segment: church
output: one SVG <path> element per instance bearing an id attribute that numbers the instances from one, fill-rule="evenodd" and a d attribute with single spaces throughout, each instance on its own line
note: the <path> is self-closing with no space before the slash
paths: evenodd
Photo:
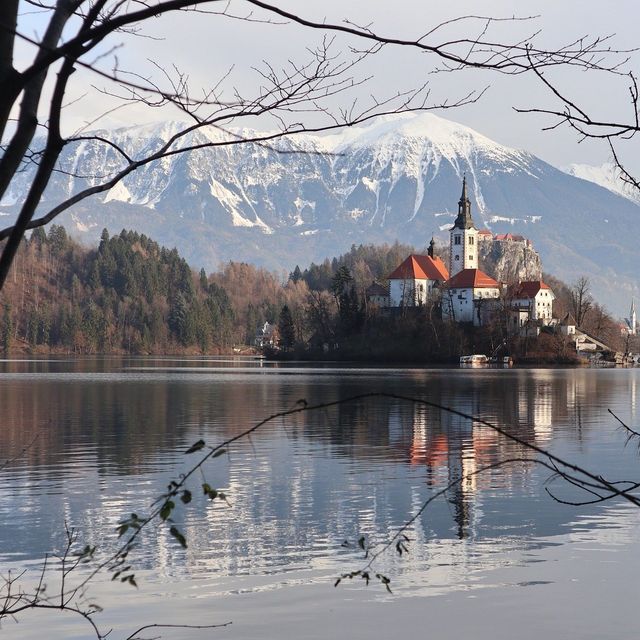
<path id="1" fill-rule="evenodd" d="M 450 244 L 449 279 L 443 283 L 441 299 L 443 318 L 459 322 L 468 322 L 478 326 L 486 324 L 497 309 L 496 301 L 500 298 L 502 287 L 498 282 L 478 268 L 478 231 L 475 227 L 471 214 L 471 204 L 467 194 L 466 176 L 464 177 L 461 197 L 458 204 L 458 214 L 450 231 Z"/>
<path id="2" fill-rule="evenodd" d="M 380 307 L 395 309 L 424 306 L 431 303 L 440 306 L 443 319 L 459 323 L 468 323 L 478 326 L 487 325 L 499 312 L 506 313 L 508 325 L 513 332 L 538 332 L 541 326 L 551 324 L 554 295 L 550 287 L 541 280 L 507 283 L 499 282 L 478 268 L 480 236 L 494 237 L 488 230 L 477 230 L 473 220 L 465 175 L 462 185 L 462 192 L 458 205 L 458 214 L 449 232 L 450 236 L 449 265 L 445 265 L 441 258 L 435 255 L 435 245 L 432 239 L 426 256 L 413 254 L 406 258 L 388 277 L 388 289 L 376 283 L 368 291 L 369 300 Z"/>

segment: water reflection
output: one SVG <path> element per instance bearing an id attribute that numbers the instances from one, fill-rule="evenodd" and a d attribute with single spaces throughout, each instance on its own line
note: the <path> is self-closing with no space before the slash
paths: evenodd
<path id="1" fill-rule="evenodd" d="M 0 552 L 2 560 L 37 558 L 59 545 L 64 521 L 78 527 L 88 539 L 109 544 L 115 522 L 125 513 L 144 510 L 171 477 L 185 467 L 185 447 L 201 436 L 213 443 L 237 434 L 264 416 L 293 406 L 301 397 L 318 404 L 376 389 L 417 397 L 483 417 L 532 444 L 547 448 L 614 479 L 636 477 L 637 457 L 606 412 L 609 407 L 629 422 L 635 420 L 638 371 L 548 370 L 477 371 L 273 367 L 267 363 L 233 363 L 197 359 L 184 364 L 177 360 L 42 361 L 5 363 L 0 378 L 0 405 L 3 411 L 1 439 L 2 459 L 19 455 L 0 474 Z M 470 477 L 473 471 L 507 458 L 527 458 L 530 452 L 487 427 L 436 408 L 394 400 L 375 399 L 279 420 L 234 447 L 206 470 L 207 481 L 228 493 L 233 507 L 206 504 L 201 496 L 176 516 L 191 542 L 187 552 L 178 551 L 164 530 L 149 533 L 150 543 L 140 553 L 143 566 L 159 566 L 163 575 L 268 575 L 339 566 L 344 557 L 357 557 L 339 544 L 365 533 L 372 543 L 381 543 L 433 492 L 465 477 L 428 509 L 410 533 L 417 542 L 408 560 L 385 559 L 412 584 L 440 567 L 440 581 L 454 583 L 467 571 L 512 561 L 511 554 L 548 545 L 548 538 L 565 532 L 602 527 L 600 506 L 576 511 L 551 501 L 543 490 L 548 473 L 522 462 Z"/>

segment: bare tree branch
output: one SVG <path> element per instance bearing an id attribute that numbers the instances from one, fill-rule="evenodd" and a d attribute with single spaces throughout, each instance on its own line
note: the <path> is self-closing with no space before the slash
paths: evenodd
<path id="1" fill-rule="evenodd" d="M 75 69 L 83 68 L 107 81 L 107 86 L 99 90 L 125 104 L 136 103 L 152 108 L 170 106 L 181 110 L 195 125 L 184 129 L 185 136 L 200 126 L 222 125 L 243 117 L 270 116 L 281 126 L 277 135 L 225 141 L 225 145 L 247 142 L 266 144 L 278 138 L 303 131 L 320 132 L 358 123 L 380 114 L 435 108 L 449 108 L 474 102 L 482 96 L 483 90 L 469 92 L 463 97 L 427 103 L 431 96 L 426 84 L 412 90 L 398 90 L 389 97 L 373 97 L 365 107 L 352 98 L 336 109 L 328 108 L 327 101 L 340 94 L 362 88 L 368 78 L 356 78 L 352 73 L 362 62 L 388 47 L 407 48 L 432 57 L 437 71 L 476 69 L 511 74 L 534 72 L 542 82 L 548 82 L 542 70 L 559 66 L 619 73 L 628 51 L 614 49 L 608 37 L 582 37 L 553 50 L 534 45 L 535 30 L 527 37 L 503 44 L 490 36 L 494 24 L 527 22 L 533 18 L 496 18 L 474 14 L 447 20 L 424 31 L 418 38 L 393 37 L 376 32 L 371 25 L 359 26 L 352 21 L 335 22 L 313 20 L 263 0 L 245 0 L 248 12 L 231 12 L 228 0 L 158 0 L 152 3 L 99 0 L 22 0 L 50 17 L 42 38 L 28 36 L 17 29 L 20 0 L 6 0 L 0 9 L 0 131 L 6 135 L 12 113 L 18 114 L 5 141 L 0 166 L 0 198 L 5 194 L 15 176 L 37 157 L 35 175 L 14 224 L 0 234 L 8 240 L 0 258 L 0 289 L 5 281 L 12 259 L 25 231 L 43 225 L 84 198 L 107 190 L 133 171 L 164 156 L 205 148 L 216 144 L 192 144 L 178 150 L 171 145 L 184 137 L 180 135 L 146 158 L 134 158 L 100 132 L 93 139 L 114 148 L 125 164 L 107 179 L 57 205 L 41 217 L 35 217 L 50 178 L 60 167 L 56 166 L 63 148 L 75 138 L 87 140 L 86 136 L 62 137 L 62 119 L 68 82 Z M 231 100 L 224 99 L 220 82 L 207 90 L 194 92 L 186 73 L 151 62 L 158 81 L 138 70 L 121 70 L 116 54 L 121 45 L 108 41 L 116 33 L 144 38 L 143 26 L 148 19 L 176 12 L 192 12 L 200 15 L 264 23 L 280 28 L 287 23 L 326 34 L 321 45 L 307 52 L 310 58 L 305 64 L 290 59 L 288 67 L 276 70 L 267 61 L 257 72 L 261 79 L 253 96 L 244 97 L 235 91 Z M 53 98 L 48 108 L 46 144 L 39 154 L 30 148 L 43 113 L 43 84 L 56 69 L 58 74 L 53 84 Z M 32 45 L 36 51 L 33 62 L 17 73 L 11 61 L 16 38 Z M 345 60 L 329 51 L 335 34 L 349 38 L 346 48 L 354 58 Z M 589 121 L 586 112 L 571 102 L 572 116 L 565 119 L 577 128 Z M 634 77 L 630 95 L 637 114 L 637 88 Z M 309 118 L 323 116 L 329 124 L 311 125 Z M 105 59 L 114 59 L 112 70 L 104 70 Z M 466 30 L 462 34 L 450 33 L 453 28 Z M 565 97 L 557 90 L 554 97 L 562 101 Z"/>

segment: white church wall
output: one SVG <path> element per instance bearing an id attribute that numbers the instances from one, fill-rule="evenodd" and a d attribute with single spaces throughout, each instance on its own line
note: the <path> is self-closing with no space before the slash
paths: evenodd
<path id="1" fill-rule="evenodd" d="M 495 312 L 496 302 L 500 295 L 500 289 L 492 287 L 487 288 L 464 288 L 447 290 L 443 293 L 442 308 L 443 319 L 451 319 L 457 322 L 471 322 L 476 326 L 480 326 L 486 323 L 491 315 Z"/>
<path id="2" fill-rule="evenodd" d="M 391 307 L 418 306 L 426 303 L 427 298 L 432 289 L 432 282 L 425 279 L 407 279 L 399 280 L 394 279 L 389 281 L 390 283 L 389 291 Z"/>

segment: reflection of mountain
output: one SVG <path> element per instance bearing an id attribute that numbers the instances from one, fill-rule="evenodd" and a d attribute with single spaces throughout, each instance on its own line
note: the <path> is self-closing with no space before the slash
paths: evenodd
<path id="1" fill-rule="evenodd" d="M 621 452 L 622 437 L 609 430 L 604 407 L 629 407 L 640 379 L 637 372 L 593 371 L 546 371 L 312 370 L 285 368 L 220 371 L 198 364 L 195 371 L 111 369 L 70 373 L 71 365 L 55 364 L 55 372 L 22 369 L 0 377 L 0 403 L 3 408 L 2 453 L 17 452 L 40 429 L 41 435 L 22 459 L 0 474 L 0 549 L 3 555 L 41 557 L 61 536 L 64 519 L 88 533 L 91 540 L 106 540 L 118 518 L 132 510 L 141 513 L 185 462 L 184 447 L 202 435 L 211 443 L 238 433 L 261 417 L 295 405 L 301 397 L 316 403 L 367 391 L 380 390 L 421 397 L 482 416 L 530 441 L 575 457 L 599 472 L 632 477 L 637 462 L 633 452 Z M 233 507 L 207 505 L 195 490 L 193 504 L 177 516 L 190 538 L 189 557 L 203 569 L 240 573 L 309 566 L 334 553 L 344 538 L 354 539 L 362 532 L 376 542 L 386 538 L 432 492 L 482 466 L 523 452 L 490 430 L 442 411 L 401 402 L 377 399 L 279 421 L 232 448 L 230 454 L 205 468 L 206 480 L 227 492 Z M 435 538 L 522 539 L 556 534 L 575 518 L 575 511 L 551 502 L 540 487 L 547 474 L 519 463 L 465 480 L 444 499 L 433 503 L 410 536 L 422 542 Z M 141 555 L 170 569 L 175 556 L 171 542 L 162 531 L 152 533 Z"/>

